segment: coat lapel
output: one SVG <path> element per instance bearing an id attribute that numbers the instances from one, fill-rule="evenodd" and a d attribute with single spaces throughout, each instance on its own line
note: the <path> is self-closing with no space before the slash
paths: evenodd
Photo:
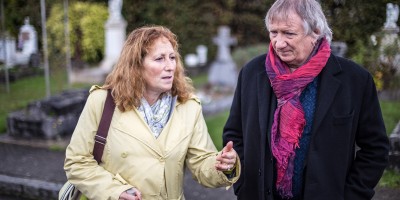
<path id="1" fill-rule="evenodd" d="M 117 117 L 117 123 L 115 124 L 115 128 L 133 137 L 138 141 L 142 143 L 148 147 L 148 148 L 153 150 L 157 154 L 161 156 L 163 154 L 160 148 L 157 144 L 155 137 L 151 134 L 151 131 L 144 120 L 140 117 L 140 113 L 135 109 L 132 111 L 128 111 L 123 113 L 119 112 L 114 116 Z"/>
<path id="2" fill-rule="evenodd" d="M 276 98 L 272 90 L 272 87 L 270 86 L 270 82 L 266 73 L 267 72 L 263 72 L 258 74 L 257 79 L 257 89 L 254 91 L 257 91 L 258 98 L 259 112 L 259 120 L 260 128 L 262 135 L 262 140 L 265 141 L 264 138 L 265 139 L 264 135 L 268 136 L 267 137 L 268 144 L 270 145 L 270 134 L 269 134 L 273 120 L 274 113 L 276 108 Z"/>
<path id="3" fill-rule="evenodd" d="M 318 96 L 317 107 L 315 113 L 315 117 L 313 125 L 313 135 L 316 133 L 321 123 L 328 111 L 341 84 L 341 82 L 334 76 L 341 71 L 341 67 L 339 63 L 335 57 L 332 54 L 328 60 L 327 64 L 321 73 L 320 79 L 320 85 L 318 91 Z"/>

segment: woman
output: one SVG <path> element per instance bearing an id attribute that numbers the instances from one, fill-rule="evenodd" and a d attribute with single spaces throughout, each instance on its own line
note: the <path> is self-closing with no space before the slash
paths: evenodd
<path id="1" fill-rule="evenodd" d="M 169 29 L 159 26 L 149 26 L 136 29 L 130 34 L 125 43 L 119 60 L 102 87 L 93 87 L 66 152 L 65 169 L 69 181 L 73 184 L 90 199 L 184 199 L 183 190 L 184 167 L 187 166 L 199 183 L 207 187 L 231 186 L 239 177 L 240 164 L 232 143 L 227 144 L 222 151 L 218 153 L 207 131 L 199 100 L 192 94 L 193 88 L 189 78 L 185 77 L 176 37 Z M 94 138 L 99 122 L 107 93 L 106 89 L 110 89 L 116 105 L 100 166 L 93 158 L 92 151 L 94 144 Z"/>

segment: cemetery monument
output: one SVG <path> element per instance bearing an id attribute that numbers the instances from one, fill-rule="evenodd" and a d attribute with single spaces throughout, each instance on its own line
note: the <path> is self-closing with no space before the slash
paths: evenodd
<path id="1" fill-rule="evenodd" d="M 203 107 L 203 112 L 205 115 L 214 114 L 227 109 L 231 106 L 232 101 L 233 97 L 233 93 L 236 86 L 237 76 L 236 64 L 231 57 L 230 46 L 235 45 L 237 42 L 236 38 L 230 36 L 230 28 L 226 26 L 220 26 L 218 32 L 218 36 L 213 38 L 213 42 L 218 45 L 218 49 L 217 53 L 216 60 L 211 63 L 210 68 L 208 75 L 208 84 L 203 88 L 198 91 L 196 95 L 201 99 Z"/>
<path id="2" fill-rule="evenodd" d="M 37 67 L 39 63 L 38 63 L 40 59 L 38 55 L 38 42 L 37 33 L 34 27 L 30 23 L 29 17 L 26 17 L 24 21 L 24 25 L 20 28 L 18 37 L 18 41 L 17 45 L 15 39 L 10 37 L 6 38 L 2 38 L 0 42 L 0 61 L 5 62 L 6 66 L 10 68 L 16 65 L 31 65 Z"/>
<path id="3" fill-rule="evenodd" d="M 124 43 L 126 38 L 126 30 L 127 22 L 123 18 L 121 12 L 123 0 L 109 0 L 108 5 L 109 17 L 105 24 L 105 55 L 102 61 L 100 62 L 99 67 L 81 70 L 79 71 L 74 71 L 71 76 L 71 81 L 74 82 L 99 83 L 102 83 L 107 75 L 112 69 L 116 63 L 118 59 Z"/>
<path id="4" fill-rule="evenodd" d="M 383 32 L 383 36 L 381 44 L 381 50 L 383 53 L 383 49 L 388 46 L 395 44 L 399 44 L 400 46 L 399 41 L 398 34 L 400 30 L 397 24 L 398 19 L 399 15 L 399 6 L 395 4 L 389 3 L 387 3 L 386 10 L 386 22 L 384 23 Z M 382 62 L 389 63 L 389 64 L 394 66 L 397 70 L 397 72 L 400 72 L 400 54 L 396 54 L 398 55 L 395 55 L 393 60 L 388 59 L 386 55 L 381 55 L 381 58 Z"/>
<path id="5" fill-rule="evenodd" d="M 227 87 L 233 89 L 236 87 L 237 75 L 236 65 L 231 56 L 230 51 L 230 46 L 238 44 L 236 38 L 231 37 L 230 32 L 230 28 L 226 26 L 220 26 L 218 32 L 218 36 L 213 38 L 213 42 L 218 46 L 217 56 L 215 61 L 211 64 L 209 74 L 209 82 L 212 86 L 221 87 Z"/>

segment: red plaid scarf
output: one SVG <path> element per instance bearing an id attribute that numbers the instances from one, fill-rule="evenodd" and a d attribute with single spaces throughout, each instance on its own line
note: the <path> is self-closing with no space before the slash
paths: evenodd
<path id="1" fill-rule="evenodd" d="M 292 187 L 293 165 L 295 154 L 295 149 L 299 147 L 299 141 L 306 123 L 303 108 L 300 101 L 300 96 L 302 92 L 311 81 L 319 74 L 326 64 L 331 52 L 330 46 L 326 39 L 323 38 L 314 56 L 306 63 L 297 69 L 292 74 L 286 63 L 282 62 L 275 53 L 271 44 L 266 59 L 266 70 L 270 80 L 273 89 L 278 99 L 278 105 L 274 115 L 274 119 L 272 127 L 271 140 L 272 154 L 276 159 L 277 177 L 276 186 L 277 190 L 282 197 L 288 198 L 292 197 Z"/>

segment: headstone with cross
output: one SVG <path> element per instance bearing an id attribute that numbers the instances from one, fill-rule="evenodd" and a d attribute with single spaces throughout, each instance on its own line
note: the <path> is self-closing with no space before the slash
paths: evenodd
<path id="1" fill-rule="evenodd" d="M 230 28 L 226 26 L 220 26 L 218 32 L 218 36 L 213 38 L 213 42 L 218 46 L 217 56 L 215 61 L 211 64 L 208 79 L 211 86 L 220 86 L 232 88 L 235 88 L 237 76 L 236 65 L 233 60 L 230 53 L 230 46 L 236 45 L 237 41 L 236 38 L 231 37 L 230 32 Z"/>

